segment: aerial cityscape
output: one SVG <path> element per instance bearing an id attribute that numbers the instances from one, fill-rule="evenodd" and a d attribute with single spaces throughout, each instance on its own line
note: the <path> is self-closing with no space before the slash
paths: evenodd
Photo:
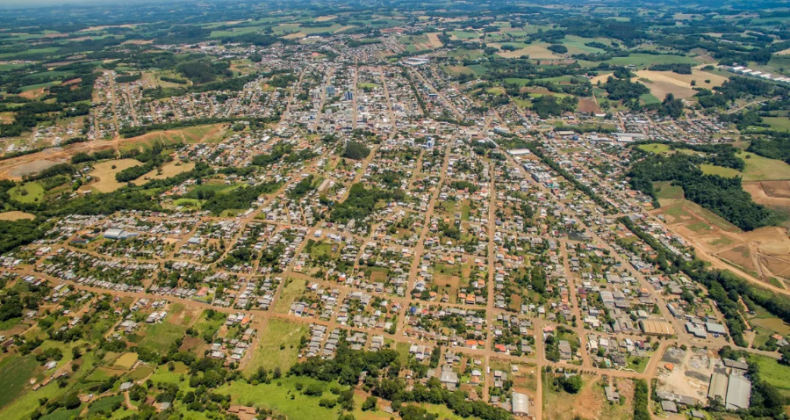
<path id="1" fill-rule="evenodd" d="M 564 0 L 496 2 L 207 0 L 146 3 L 2 4 L 0 10 L 0 417 L 5 420 L 390 420 L 788 419 L 790 411 L 790 5 L 782 1 L 610 2 Z"/>

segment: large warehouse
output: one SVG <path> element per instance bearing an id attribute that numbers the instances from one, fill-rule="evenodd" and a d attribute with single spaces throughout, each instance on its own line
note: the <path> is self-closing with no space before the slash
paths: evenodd
<path id="1" fill-rule="evenodd" d="M 675 335 L 674 328 L 672 324 L 663 320 L 644 319 L 639 321 L 639 324 L 644 334 L 648 335 L 659 336 L 671 336 Z"/>

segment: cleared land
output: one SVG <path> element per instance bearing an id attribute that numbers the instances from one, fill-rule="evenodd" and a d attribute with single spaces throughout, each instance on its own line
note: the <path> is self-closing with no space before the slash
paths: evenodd
<path id="1" fill-rule="evenodd" d="M 115 174 L 125 169 L 143 164 L 135 159 L 120 159 L 97 163 L 88 175 L 98 180 L 88 185 L 92 188 L 102 193 L 109 193 L 121 188 L 127 184 L 116 181 Z"/>

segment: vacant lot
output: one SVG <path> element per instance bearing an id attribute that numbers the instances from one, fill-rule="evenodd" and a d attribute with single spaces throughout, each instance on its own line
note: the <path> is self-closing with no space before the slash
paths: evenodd
<path id="1" fill-rule="evenodd" d="M 89 186 L 101 193 L 109 193 L 121 188 L 127 184 L 119 183 L 115 178 L 115 174 L 123 170 L 138 165 L 143 164 L 135 159 L 120 159 L 97 163 L 89 174 L 92 178 L 98 179 Z"/>
<path id="2" fill-rule="evenodd" d="M 147 327 L 145 336 L 139 344 L 142 346 L 150 348 L 162 354 L 166 354 L 171 345 L 179 338 L 183 337 L 186 327 L 181 325 L 176 325 L 169 322 L 162 322 L 164 323 L 154 324 Z"/>
<path id="3" fill-rule="evenodd" d="M 279 367 L 284 372 L 297 362 L 298 349 L 301 337 L 307 334 L 308 330 L 307 325 L 303 323 L 289 321 L 272 318 L 267 324 L 261 334 L 258 346 L 254 349 L 253 357 L 245 369 L 246 373 L 253 373 L 260 367 L 269 370 Z"/>
<path id="4" fill-rule="evenodd" d="M 301 295 L 305 289 L 305 280 L 289 278 L 283 286 L 279 296 L 274 305 L 274 311 L 278 313 L 288 313 L 291 305 L 297 297 Z"/>

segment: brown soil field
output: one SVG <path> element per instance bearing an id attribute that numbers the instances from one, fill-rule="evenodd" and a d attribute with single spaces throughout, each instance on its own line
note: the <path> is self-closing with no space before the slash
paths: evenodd
<path id="1" fill-rule="evenodd" d="M 692 89 L 691 82 L 692 80 L 696 81 L 696 86 L 711 89 L 717 86 L 721 86 L 727 79 L 726 77 L 710 73 L 695 69 L 693 69 L 691 75 L 678 74 L 670 71 L 657 71 L 645 70 L 636 72 L 637 77 L 650 80 L 653 83 L 645 83 L 650 89 L 652 94 L 660 100 L 664 98 L 667 93 L 672 93 L 679 98 L 688 98 L 692 96 L 697 92 Z M 710 80 L 712 83 L 705 83 L 705 80 Z"/>
<path id="2" fill-rule="evenodd" d="M 153 179 L 165 179 L 193 169 L 196 163 L 190 162 L 183 163 L 175 161 L 164 164 L 160 173 L 155 169 L 132 182 L 136 185 L 141 185 Z"/>
<path id="3" fill-rule="evenodd" d="M 38 98 L 44 95 L 45 91 L 45 87 L 43 87 L 35 89 L 26 91 L 19 94 L 19 96 L 28 99 L 33 100 Z"/>
<path id="4" fill-rule="evenodd" d="M 317 22 L 321 22 L 330 21 L 337 18 L 337 16 L 335 15 L 328 15 L 324 16 L 321 16 L 316 18 L 315 21 Z"/>
<path id="5" fill-rule="evenodd" d="M 765 227 L 749 232 L 730 229 L 709 212 L 692 203 L 682 205 L 676 200 L 662 200 L 662 208 L 650 212 L 654 214 L 662 214 L 672 230 L 693 245 L 704 259 L 712 262 L 715 267 L 721 269 L 740 269 L 742 276 L 748 276 L 754 281 L 766 284 L 771 277 L 783 277 L 790 276 L 790 258 L 785 258 L 790 252 L 790 240 L 784 227 Z M 760 197 L 766 197 L 758 182 L 744 184 L 745 189 L 757 197 L 755 201 L 760 203 Z M 790 199 L 777 198 L 772 200 L 784 200 L 790 203 Z M 759 189 L 761 196 L 753 192 Z"/>
<path id="6" fill-rule="evenodd" d="M 145 45 L 152 44 L 153 42 L 153 40 L 127 40 L 122 43 L 122 45 L 124 44 L 141 45 Z"/>
<path id="7" fill-rule="evenodd" d="M 430 45 L 434 48 L 439 48 L 443 47 L 443 45 L 441 41 L 440 41 L 438 37 L 438 33 L 429 33 L 427 35 L 430 42 Z"/>
<path id="8" fill-rule="evenodd" d="M 496 54 L 506 58 L 518 58 L 526 55 L 533 59 L 560 59 L 562 57 L 548 50 L 545 45 L 535 44 L 513 51 L 503 51 Z M 498 48 L 502 45 L 494 43 L 487 45 Z"/>
<path id="9" fill-rule="evenodd" d="M 594 113 L 600 113 L 601 111 L 600 107 L 593 100 L 587 99 L 579 99 L 578 110 L 579 112 Z"/>
<path id="10" fill-rule="evenodd" d="M 763 182 L 748 183 L 744 183 L 744 188 L 748 184 L 756 184 L 760 186 L 764 192 L 766 196 L 773 198 L 786 198 L 790 199 L 790 181 L 761 181 Z"/>
<path id="11" fill-rule="evenodd" d="M 784 50 L 774 53 L 777 55 L 790 55 L 790 48 Z"/>
<path id="12" fill-rule="evenodd" d="M 130 167 L 143 164 L 135 159 L 120 159 L 102 162 L 95 165 L 93 170 L 88 174 L 92 177 L 97 180 L 83 187 L 89 189 L 93 188 L 102 193 L 112 192 L 124 186 L 126 183 L 119 183 L 115 178 L 115 174 Z M 115 169 L 111 168 L 114 164 Z"/>
<path id="13" fill-rule="evenodd" d="M 31 220 L 36 217 L 32 214 L 20 211 L 9 211 L 0 213 L 0 220 L 7 221 L 12 221 L 26 219 Z"/>

